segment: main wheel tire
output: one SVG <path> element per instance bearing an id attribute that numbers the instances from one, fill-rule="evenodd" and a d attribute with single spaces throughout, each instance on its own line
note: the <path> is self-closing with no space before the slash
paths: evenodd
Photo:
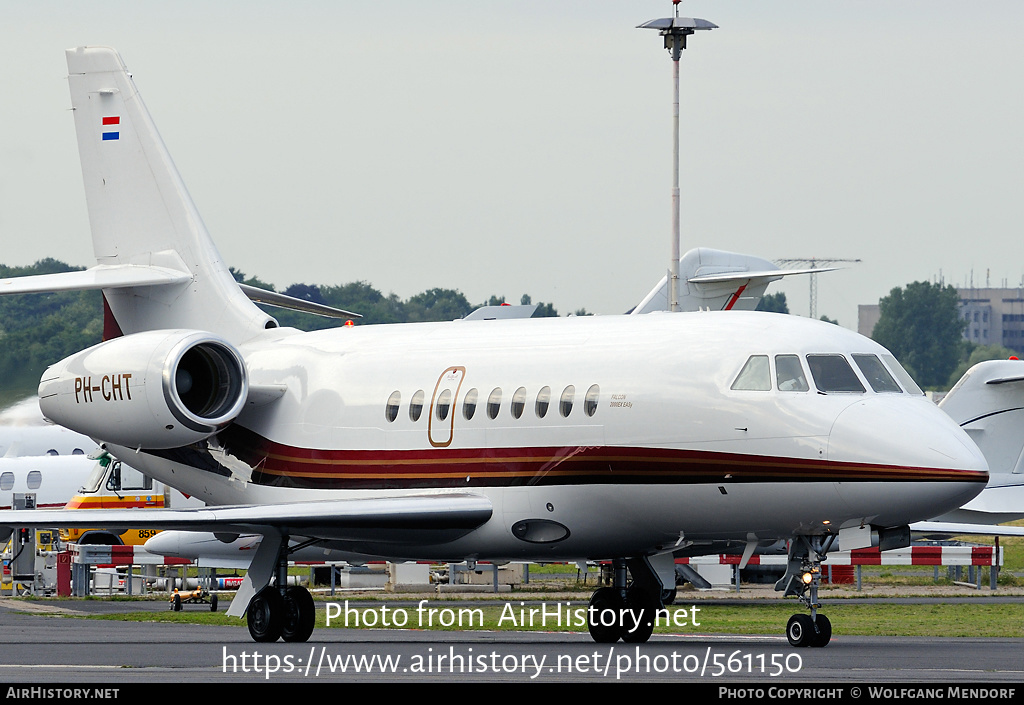
<path id="1" fill-rule="evenodd" d="M 218 597 L 215 593 L 210 595 L 210 612 L 217 612 L 218 602 Z"/>
<path id="2" fill-rule="evenodd" d="M 179 594 L 174 594 L 172 601 L 172 611 L 178 612 L 182 611 L 182 602 L 181 598 Z"/>
<path id="3" fill-rule="evenodd" d="M 620 611 L 623 606 L 617 590 L 610 587 L 602 587 L 594 592 L 589 603 L 588 618 L 588 629 L 593 640 L 598 643 L 616 643 L 622 635 L 622 629 L 619 621 Z M 601 618 L 606 610 L 611 610 L 615 616 L 612 625 L 603 624 Z"/>
<path id="4" fill-rule="evenodd" d="M 792 647 L 806 647 L 811 645 L 816 637 L 814 627 L 814 623 L 810 616 L 805 614 L 795 614 L 789 619 L 786 632 L 787 638 Z"/>
<path id="5" fill-rule="evenodd" d="M 304 642 L 308 640 L 313 631 L 315 623 L 315 606 L 311 594 L 304 587 L 295 586 L 287 588 L 284 598 L 284 613 L 283 626 L 281 635 L 283 640 L 287 642 Z"/>
<path id="6" fill-rule="evenodd" d="M 829 619 L 825 615 L 817 614 L 815 638 L 810 645 L 814 647 L 824 647 L 829 643 L 832 633 L 832 627 Z"/>
<path id="7" fill-rule="evenodd" d="M 251 599 L 246 611 L 248 629 L 253 640 L 260 643 L 270 643 L 278 640 L 282 633 L 284 618 L 284 602 L 278 590 L 268 585 Z"/>
<path id="8" fill-rule="evenodd" d="M 654 597 L 643 591 L 634 584 L 627 589 L 627 608 L 633 616 L 630 618 L 638 621 L 634 628 L 634 623 L 623 625 L 621 639 L 627 643 L 644 643 L 648 641 L 653 632 L 658 610 L 661 606 Z"/>

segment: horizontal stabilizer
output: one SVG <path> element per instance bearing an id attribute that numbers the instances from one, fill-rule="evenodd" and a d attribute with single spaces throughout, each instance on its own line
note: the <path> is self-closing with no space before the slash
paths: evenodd
<path id="1" fill-rule="evenodd" d="M 362 318 L 361 314 L 347 311 L 311 301 L 307 301 L 279 293 L 239 283 L 239 287 L 251 301 L 271 306 L 332 318 L 344 319 L 351 318 Z"/>
<path id="2" fill-rule="evenodd" d="M 182 284 L 191 281 L 192 276 L 186 272 L 158 266 L 126 264 L 122 265 L 98 265 L 82 271 L 78 271 L 0 279 L 0 294 L 44 293 L 48 292 L 105 289 Z"/>
<path id="3" fill-rule="evenodd" d="M 986 384 L 995 385 L 1018 382 L 1024 381 L 1024 376 L 1015 376 L 1011 377 L 1007 377 L 995 379 L 991 379 L 986 382 Z"/>
<path id="4" fill-rule="evenodd" d="M 758 271 L 736 271 L 713 274 L 705 274 L 688 278 L 687 281 L 691 283 L 712 283 L 733 282 L 752 279 L 768 279 L 775 280 L 779 278 L 791 275 L 817 273 L 839 270 L 838 266 L 812 269 L 781 269 Z"/>

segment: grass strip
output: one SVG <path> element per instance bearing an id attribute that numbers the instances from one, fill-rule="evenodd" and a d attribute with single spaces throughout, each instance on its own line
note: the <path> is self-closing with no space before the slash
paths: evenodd
<path id="1" fill-rule="evenodd" d="M 943 637 L 975 637 L 1024 638 L 1024 603 L 972 604 L 968 602 L 923 605 L 915 604 L 845 604 L 838 602 L 820 610 L 831 620 L 836 635 Z M 480 630 L 505 631 L 586 632 L 580 622 L 585 619 L 585 602 L 548 602 L 546 618 L 541 612 L 541 604 L 511 602 L 495 605 L 454 606 L 450 603 L 431 605 L 434 614 L 419 613 L 415 606 L 389 607 L 383 612 L 381 605 L 350 605 L 349 628 L 381 628 L 384 620 L 390 625 L 382 628 L 407 628 L 442 631 Z M 675 626 L 659 626 L 655 633 L 694 634 L 782 634 L 790 615 L 804 611 L 794 601 L 776 605 L 680 605 L 669 608 L 670 619 L 675 620 Z M 133 612 L 109 615 L 91 615 L 85 618 L 121 621 L 182 623 L 239 626 L 246 622 L 223 614 L 187 610 L 182 612 Z M 326 610 L 317 605 L 317 627 L 326 628 Z M 346 627 L 343 615 L 333 619 L 331 627 Z"/>

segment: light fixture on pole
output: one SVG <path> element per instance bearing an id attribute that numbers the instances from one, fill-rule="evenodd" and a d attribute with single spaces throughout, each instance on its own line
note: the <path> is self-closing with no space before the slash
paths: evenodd
<path id="1" fill-rule="evenodd" d="M 673 166 L 671 259 L 668 273 L 669 287 L 669 311 L 679 311 L 678 294 L 679 282 L 680 236 L 679 146 L 679 62 L 682 52 L 686 47 L 686 38 L 697 31 L 714 29 L 718 26 L 704 19 L 678 17 L 679 0 L 672 0 L 675 7 L 675 16 L 648 21 L 637 28 L 657 29 L 664 38 L 664 45 L 671 55 L 673 62 L 674 97 L 673 106 Z"/>

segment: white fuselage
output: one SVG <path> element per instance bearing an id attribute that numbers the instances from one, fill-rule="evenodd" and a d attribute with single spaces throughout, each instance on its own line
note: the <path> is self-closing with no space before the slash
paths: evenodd
<path id="1" fill-rule="evenodd" d="M 61 508 L 79 492 L 93 471 L 95 461 L 84 455 L 42 455 L 40 456 L 8 457 L 0 458 L 0 510 L 14 508 L 14 495 L 32 495 L 35 508 Z"/>
<path id="2" fill-rule="evenodd" d="M 982 489 L 987 475 L 984 457 L 956 424 L 919 394 L 874 392 L 861 372 L 864 393 L 820 393 L 808 371 L 806 354 L 883 354 L 880 345 L 837 326 L 773 313 L 705 313 L 370 326 L 306 333 L 276 329 L 241 347 L 252 386 L 285 385 L 285 394 L 271 403 L 250 407 L 204 451 L 149 453 L 117 449 L 126 460 L 185 492 L 215 504 L 277 503 L 332 498 L 467 491 L 488 496 L 495 510 L 488 523 L 455 540 L 390 543 L 376 536 L 346 543 L 347 549 L 372 555 L 442 559 L 591 558 L 652 553 L 713 540 L 774 539 L 856 525 L 900 526 L 961 505 Z M 810 385 L 808 391 L 733 390 L 734 381 L 751 355 L 799 355 Z M 487 413 L 493 390 L 501 390 L 496 415 Z M 540 416 L 537 401 L 548 390 L 547 412 Z M 422 395 L 420 415 L 410 414 L 411 401 Z M 476 404 L 471 419 L 464 410 L 475 391 Z M 512 413 L 521 388 L 521 414 Z M 571 410 L 562 403 L 572 386 Z"/>

